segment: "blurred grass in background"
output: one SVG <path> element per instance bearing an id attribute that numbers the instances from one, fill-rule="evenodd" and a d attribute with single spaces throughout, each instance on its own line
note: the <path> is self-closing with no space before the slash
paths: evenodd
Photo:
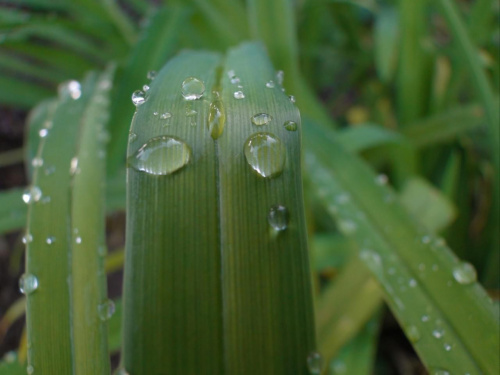
<path id="1" fill-rule="evenodd" d="M 416 312 L 431 305 L 458 336 L 492 327 L 471 322 L 469 327 L 454 327 L 456 310 L 465 309 L 478 319 L 470 298 L 456 287 L 457 300 L 439 301 L 447 289 L 425 278 L 415 294 L 391 295 L 390 288 L 401 289 L 401 281 L 391 277 L 391 264 L 406 284 L 421 266 L 416 260 L 421 251 L 427 270 L 434 265 L 425 255 L 421 243 L 443 247 L 446 242 L 457 257 L 474 265 L 478 279 L 498 305 L 500 284 L 499 203 L 499 176 L 500 4 L 495 0 L 379 1 L 374 0 L 234 1 L 122 1 L 4 0 L 0 8 L 0 137 L 0 230 L 6 235 L 1 268 L 0 337 L 14 336 L 2 346 L 4 353 L 20 345 L 19 360 L 25 361 L 23 342 L 8 328 L 23 314 L 12 280 L 20 276 L 21 240 L 27 210 L 22 200 L 23 186 L 30 184 L 40 139 L 58 84 L 71 79 L 82 81 L 89 70 L 102 71 L 112 63 L 116 64 L 109 104 L 106 209 L 110 214 L 125 209 L 123 169 L 128 132 L 134 109 L 129 96 L 147 82 L 147 71 L 158 70 L 181 49 L 209 49 L 221 52 L 247 39 L 262 39 L 276 68 L 284 70 L 286 93 L 294 95 L 302 115 L 306 153 L 304 168 L 310 249 L 318 296 L 318 336 L 324 356 L 331 360 L 330 374 L 415 373 L 423 370 L 406 354 L 396 353 L 389 340 L 382 340 L 391 329 L 391 317 L 383 307 L 383 297 L 426 365 L 440 362 L 443 355 L 419 336 L 432 336 L 436 330 L 405 322 L 413 319 L 408 312 L 398 311 L 398 297 L 421 302 Z M 484 373 L 499 366 L 481 345 L 484 355 L 473 353 L 469 356 Z M 118 349 L 120 327 L 113 319 L 119 320 L 119 312 L 110 322 L 110 348 L 115 353 Z M 377 262 L 372 253 L 363 252 L 368 246 L 381 254 L 388 251 L 381 271 L 373 267 Z M 108 257 L 109 268 L 120 269 L 123 261 L 118 251 Z M 456 338 L 452 352 L 467 352 L 467 338 Z M 386 201 L 399 200 L 401 208 L 374 204 L 378 193 Z M 23 143 L 20 130 L 29 110 L 47 99 L 30 113 Z M 16 371 L 7 359 L 0 366 L 0 374 Z M 443 268 L 458 261 L 443 250 Z M 410 261 L 392 263 L 391 253 Z M 364 167 L 368 166 L 376 173 L 374 189 L 369 172 Z M 399 226 L 390 233 L 382 235 L 388 224 Z M 406 230 L 414 223 L 422 232 Z"/>

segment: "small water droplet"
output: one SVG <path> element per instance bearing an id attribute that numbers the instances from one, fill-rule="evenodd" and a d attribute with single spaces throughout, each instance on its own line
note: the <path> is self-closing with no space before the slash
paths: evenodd
<path id="1" fill-rule="evenodd" d="M 32 375 L 34 372 L 34 367 L 32 365 L 28 365 L 26 369 L 28 375 Z"/>
<path id="2" fill-rule="evenodd" d="M 373 265 L 379 268 L 382 264 L 382 261 L 380 255 L 374 251 L 369 249 L 364 249 L 360 251 L 359 256 L 359 257 L 367 263 L 371 265 Z"/>
<path id="3" fill-rule="evenodd" d="M 159 136 L 151 139 L 145 144 L 133 155 L 129 159 L 129 163 L 134 169 L 154 175 L 168 175 L 182 168 L 189 162 L 191 155 L 191 151 L 188 145 L 180 139 L 168 136 Z"/>
<path id="4" fill-rule="evenodd" d="M 452 350 L 452 346 L 448 343 L 444 343 L 443 348 L 444 346 L 445 351 L 449 352 L 450 351 Z"/>
<path id="5" fill-rule="evenodd" d="M 271 80 L 267 82 L 266 85 L 267 88 L 274 88 L 275 86 L 275 84 L 273 80 Z"/>
<path id="6" fill-rule="evenodd" d="M 235 91 L 233 95 L 235 99 L 244 99 L 245 97 L 244 93 L 241 91 Z"/>
<path id="7" fill-rule="evenodd" d="M 162 119 L 168 119 L 172 117 L 172 114 L 168 112 L 164 112 L 166 113 L 162 113 L 160 117 Z"/>
<path id="8" fill-rule="evenodd" d="M 421 317 L 421 321 L 424 322 L 428 322 L 429 320 L 430 319 L 428 315 L 424 315 Z"/>
<path id="9" fill-rule="evenodd" d="M 357 231 L 357 224 L 354 222 L 350 220 L 340 220 L 338 223 L 339 228 L 343 233 L 347 234 L 351 234 Z"/>
<path id="10" fill-rule="evenodd" d="M 20 277 L 19 282 L 19 288 L 20 292 L 26 295 L 28 295 L 36 291 L 39 285 L 37 277 L 31 274 L 27 274 L 25 273 Z"/>
<path id="11" fill-rule="evenodd" d="M 150 90 L 150 86 L 146 85 L 143 85 L 143 88 L 142 88 L 145 93 L 149 91 Z"/>
<path id="12" fill-rule="evenodd" d="M 295 103 L 296 101 L 296 100 L 295 96 L 291 95 L 289 95 L 289 99 L 291 103 Z"/>
<path id="13" fill-rule="evenodd" d="M 55 171 L 55 166 L 47 166 L 44 171 L 45 175 L 48 175 L 46 176 L 53 174 Z"/>
<path id="14" fill-rule="evenodd" d="M 113 315 L 115 311 L 115 305 L 113 301 L 111 300 L 106 300 L 106 301 L 99 305 L 98 308 L 98 314 L 101 320 L 104 321 L 109 320 Z"/>
<path id="15" fill-rule="evenodd" d="M 382 186 L 387 184 L 388 183 L 388 179 L 387 175 L 383 174 L 378 174 L 380 175 L 376 176 L 375 181 L 376 184 Z"/>
<path id="16" fill-rule="evenodd" d="M 230 79 L 236 75 L 234 70 L 229 70 L 227 73 L 227 74 Z"/>
<path id="17" fill-rule="evenodd" d="M 408 327 L 406 331 L 406 334 L 408 338 L 412 343 L 416 343 L 417 342 L 420 340 L 421 336 L 420 332 L 416 326 L 411 325 L 411 326 Z"/>
<path id="18" fill-rule="evenodd" d="M 39 133 L 39 137 L 44 138 L 48 135 L 48 129 L 44 128 L 42 129 L 40 129 Z"/>
<path id="19" fill-rule="evenodd" d="M 473 265 L 467 262 L 462 262 L 453 269 L 453 276 L 456 281 L 461 284 L 465 285 L 473 283 L 477 280 L 477 274 L 476 270 Z"/>
<path id="20" fill-rule="evenodd" d="M 24 190 L 22 197 L 23 201 L 27 204 L 35 202 L 37 202 L 41 199 L 42 195 L 42 193 L 39 187 L 35 186 L 31 186 Z"/>
<path id="21" fill-rule="evenodd" d="M 308 355 L 307 360 L 307 366 L 310 374 L 313 375 L 319 375 L 321 372 L 323 365 L 323 360 L 321 354 L 317 352 L 312 352 Z"/>
<path id="22" fill-rule="evenodd" d="M 231 83 L 234 84 L 239 84 L 240 82 L 240 78 L 236 76 L 233 76 L 230 80 Z"/>
<path id="23" fill-rule="evenodd" d="M 35 169 L 36 168 L 43 166 L 43 159 L 39 157 L 36 157 L 32 159 L 32 165 Z"/>
<path id="24" fill-rule="evenodd" d="M 272 116 L 268 114 L 264 113 L 259 113 L 253 116 L 252 115 L 251 121 L 254 125 L 259 126 L 267 125 L 268 123 L 272 121 Z"/>
<path id="25" fill-rule="evenodd" d="M 417 284 L 418 284 L 416 280 L 412 278 L 412 279 L 409 280 L 408 285 L 413 288 L 417 286 Z"/>
<path id="26" fill-rule="evenodd" d="M 151 80 L 151 81 L 155 79 L 157 75 L 157 72 L 153 70 L 152 70 L 147 73 L 147 79 Z"/>
<path id="27" fill-rule="evenodd" d="M 282 173 L 284 167 L 286 156 L 285 148 L 281 141 L 275 136 L 269 133 L 256 133 L 248 138 L 244 147 L 244 152 L 247 162 L 254 171 L 264 178 L 268 178 L 276 176 Z"/>
<path id="28" fill-rule="evenodd" d="M 284 71 L 280 70 L 279 69 L 276 73 L 276 80 L 280 86 L 281 84 L 282 86 L 284 79 Z"/>
<path id="29" fill-rule="evenodd" d="M 133 143 L 137 138 L 137 134 L 132 132 L 130 132 L 129 135 L 128 139 L 129 143 Z"/>
<path id="30" fill-rule="evenodd" d="M 73 175 L 74 175 L 80 172 L 78 165 L 79 161 L 77 157 L 75 157 L 71 159 L 70 166 L 70 174 Z"/>
<path id="31" fill-rule="evenodd" d="M 50 245 L 54 243 L 55 242 L 55 238 L 54 236 L 50 236 L 46 238 L 46 244 Z"/>
<path id="32" fill-rule="evenodd" d="M 154 111 L 153 114 L 154 116 L 158 116 L 159 114 L 159 112 L 158 111 Z"/>
<path id="33" fill-rule="evenodd" d="M 282 231 L 287 229 L 289 221 L 289 214 L 288 210 L 285 206 L 279 205 L 275 205 L 270 208 L 268 215 L 268 223 L 274 230 L 278 231 Z"/>
<path id="34" fill-rule="evenodd" d="M 80 98 L 82 94 L 80 82 L 73 80 L 71 80 L 61 83 L 58 88 L 58 92 L 61 99 L 72 98 L 70 99 L 76 100 Z"/>
<path id="35" fill-rule="evenodd" d="M 81 244 L 82 242 L 82 238 L 79 236 L 75 238 L 75 243 L 77 244 Z"/>
<path id="36" fill-rule="evenodd" d="M 431 237 L 427 235 L 426 235 L 422 237 L 421 242 L 424 244 L 429 244 L 431 241 Z"/>
<path id="37" fill-rule="evenodd" d="M 134 91 L 131 98 L 133 103 L 136 107 L 142 105 L 146 100 L 145 94 L 144 92 L 140 90 L 135 90 L 137 91 Z"/>
<path id="38" fill-rule="evenodd" d="M 200 99 L 203 95 L 205 91 L 205 87 L 204 83 L 200 80 L 194 77 L 188 77 L 182 82 L 181 89 L 182 95 L 185 100 L 195 100 Z"/>
<path id="39" fill-rule="evenodd" d="M 31 234 L 27 233 L 22 237 L 22 243 L 25 244 L 31 243 L 33 240 L 33 236 Z"/>
<path id="40" fill-rule="evenodd" d="M 222 134 L 225 124 L 225 114 L 222 100 L 220 99 L 220 95 L 217 93 L 214 94 L 215 97 L 214 102 L 210 103 L 208 119 L 207 126 L 208 126 L 208 130 L 212 138 L 215 139 L 219 138 Z"/>
<path id="41" fill-rule="evenodd" d="M 293 121 L 289 120 L 287 121 L 285 121 L 284 126 L 286 130 L 291 131 L 296 131 L 297 129 L 297 123 Z"/>
<path id="42" fill-rule="evenodd" d="M 443 337 L 444 333 L 445 332 L 441 329 L 436 329 L 432 331 L 432 334 L 435 338 L 440 339 Z"/>

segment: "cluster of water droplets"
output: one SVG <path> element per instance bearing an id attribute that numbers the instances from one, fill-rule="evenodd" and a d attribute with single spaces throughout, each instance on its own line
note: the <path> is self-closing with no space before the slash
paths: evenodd
<path id="1" fill-rule="evenodd" d="M 229 70 L 227 73 L 231 84 L 235 86 L 235 90 L 233 93 L 233 97 L 238 100 L 246 98 L 245 97 L 245 93 L 241 90 L 243 89 L 243 85 L 241 84 L 241 80 L 236 74 L 234 70 Z"/>
<path id="2" fill-rule="evenodd" d="M 147 94 L 150 89 L 150 85 L 146 84 L 142 86 L 142 90 L 137 90 L 133 92 L 131 97 L 132 101 L 133 104 L 137 107 L 145 103 L 147 99 Z M 157 74 L 155 71 L 149 71 L 147 74 L 147 78 L 152 82 L 155 78 Z"/>
<path id="3" fill-rule="evenodd" d="M 309 354 L 307 358 L 307 367 L 310 375 L 317 375 L 321 374 L 321 372 L 323 365 L 323 359 L 320 353 L 314 351 Z"/>
<path id="4" fill-rule="evenodd" d="M 77 100 L 81 97 L 82 93 L 81 85 L 78 81 L 74 80 L 70 80 L 62 83 L 58 86 L 58 93 L 60 98 L 64 100 L 65 99 Z"/>

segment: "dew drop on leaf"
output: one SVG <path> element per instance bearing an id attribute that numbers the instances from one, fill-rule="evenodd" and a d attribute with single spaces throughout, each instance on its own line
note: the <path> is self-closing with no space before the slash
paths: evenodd
<path id="1" fill-rule="evenodd" d="M 233 93 L 234 98 L 237 99 L 244 99 L 245 97 L 244 93 L 241 91 L 237 91 Z"/>
<path id="2" fill-rule="evenodd" d="M 72 80 L 61 83 L 58 88 L 59 97 L 62 99 L 71 99 L 76 100 L 80 98 L 82 94 L 81 88 L 81 84 L 77 81 L 73 80 Z"/>
<path id="3" fill-rule="evenodd" d="M 39 187 L 35 186 L 31 186 L 24 190 L 22 197 L 23 201 L 27 204 L 35 202 L 37 202 L 41 199 L 42 195 L 42 193 Z"/>
<path id="4" fill-rule="evenodd" d="M 254 125 L 259 126 L 261 126 L 266 125 L 272 121 L 272 116 L 268 114 L 264 113 L 259 113 L 253 116 L 252 115 L 251 121 Z"/>
<path id="5" fill-rule="evenodd" d="M 244 148 L 244 152 L 246 160 L 250 167 L 262 177 L 267 178 L 276 176 L 282 173 L 284 167 L 286 155 L 285 147 L 279 139 L 275 136 L 273 134 L 260 132 L 250 136 L 245 143 Z"/>
<path id="6" fill-rule="evenodd" d="M 31 274 L 27 273 L 25 273 L 20 277 L 19 282 L 19 288 L 20 292 L 26 295 L 28 295 L 32 293 L 38 289 L 39 283 L 37 277 Z"/>
<path id="7" fill-rule="evenodd" d="M 184 99 L 189 101 L 194 100 L 200 99 L 203 95 L 205 91 L 205 87 L 204 82 L 194 77 L 187 77 L 182 83 L 181 88 L 181 92 Z"/>
<path id="8" fill-rule="evenodd" d="M 99 305 L 98 306 L 98 312 L 99 318 L 103 321 L 109 320 L 113 315 L 115 312 L 115 305 L 113 301 L 111 300 L 107 300 Z"/>
<path id="9" fill-rule="evenodd" d="M 128 139 L 129 143 L 133 143 L 137 138 L 137 134 L 132 132 L 130 132 L 129 135 Z"/>
<path id="10" fill-rule="evenodd" d="M 477 279 L 477 273 L 473 265 L 467 262 L 462 262 L 453 269 L 453 276 L 455 280 L 459 283 L 464 285 L 474 283 Z"/>
<path id="11" fill-rule="evenodd" d="M 406 334 L 409 340 L 413 343 L 415 343 L 419 341 L 421 337 L 421 336 L 420 332 L 416 326 L 410 325 L 406 330 Z"/>
<path id="12" fill-rule="evenodd" d="M 131 167 L 137 170 L 153 175 L 168 175 L 184 167 L 189 161 L 191 157 L 191 151 L 188 145 L 180 139 L 168 136 L 159 136 L 151 139 L 146 143 L 133 155 L 128 160 Z"/>
<path id="13" fill-rule="evenodd" d="M 289 120 L 284 122 L 284 128 L 288 131 L 296 131 L 297 129 L 297 123 L 293 121 Z"/>
<path id="14" fill-rule="evenodd" d="M 271 80 L 267 82 L 266 85 L 267 88 L 274 88 L 275 86 L 275 84 L 273 80 Z"/>
<path id="15" fill-rule="evenodd" d="M 155 79 L 157 75 L 157 72 L 153 70 L 147 73 L 147 79 L 151 80 L 151 81 Z"/>
<path id="16" fill-rule="evenodd" d="M 275 205 L 270 208 L 268 215 L 268 223 L 274 230 L 278 231 L 282 231 L 287 229 L 289 221 L 289 214 L 288 210 L 285 206 L 279 205 Z"/>
<path id="17" fill-rule="evenodd" d="M 310 374 L 313 375 L 320 375 L 323 364 L 323 360 L 321 354 L 317 352 L 312 352 L 308 355 L 307 360 L 307 366 Z"/>
<path id="18" fill-rule="evenodd" d="M 135 90 L 137 91 L 134 91 L 131 98 L 133 103 L 136 107 L 142 105 L 146 100 L 145 94 L 144 92 L 140 90 Z"/>

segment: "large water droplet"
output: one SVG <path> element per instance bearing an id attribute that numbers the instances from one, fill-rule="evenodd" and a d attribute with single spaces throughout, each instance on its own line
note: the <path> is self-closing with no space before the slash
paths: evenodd
<path id="1" fill-rule="evenodd" d="M 42 196 L 42 193 L 39 187 L 35 186 L 31 186 L 24 190 L 22 197 L 23 201 L 27 204 L 35 202 L 38 202 Z"/>
<path id="2" fill-rule="evenodd" d="M 259 126 L 267 125 L 268 123 L 272 121 L 272 116 L 268 114 L 264 113 L 260 113 L 253 116 L 252 115 L 251 121 L 254 125 Z"/>
<path id="3" fill-rule="evenodd" d="M 277 137 L 269 133 L 256 133 L 249 138 L 245 143 L 244 152 L 246 159 L 251 168 L 264 178 L 277 176 L 282 173 L 284 167 L 286 155 L 285 147 Z"/>
<path id="4" fill-rule="evenodd" d="M 115 305 L 113 301 L 111 300 L 106 300 L 106 301 L 99 305 L 98 306 L 98 312 L 99 318 L 103 321 L 109 320 L 113 315 L 115 311 Z"/>
<path id="5" fill-rule="evenodd" d="M 223 131 L 225 123 L 225 114 L 223 104 L 218 93 L 216 92 L 214 102 L 210 103 L 208 119 L 208 124 L 207 122 L 208 129 L 212 138 L 215 139 L 219 138 Z"/>
<path id="6" fill-rule="evenodd" d="M 234 98 L 237 99 L 244 99 L 245 97 L 244 93 L 241 91 L 237 91 L 233 93 Z"/>
<path id="7" fill-rule="evenodd" d="M 70 98 L 74 100 L 76 100 L 80 98 L 82 94 L 81 90 L 81 86 L 79 82 L 74 80 L 72 80 L 61 83 L 58 88 L 58 92 L 61 99 L 65 99 Z"/>
<path id="8" fill-rule="evenodd" d="M 27 274 L 25 273 L 20 277 L 19 282 L 19 288 L 20 292 L 26 295 L 28 295 L 36 291 L 39 285 L 37 277 L 31 274 Z"/>
<path id="9" fill-rule="evenodd" d="M 134 91 L 131 98 L 133 103 L 136 107 L 142 105 L 146 100 L 145 94 L 144 92 L 140 90 L 135 90 L 137 91 Z"/>
<path id="10" fill-rule="evenodd" d="M 183 81 L 181 86 L 182 96 L 187 100 L 195 100 L 200 99 L 203 95 L 205 91 L 205 87 L 204 83 L 200 80 L 194 77 L 188 77 Z"/>
<path id="11" fill-rule="evenodd" d="M 312 352 L 308 355 L 307 360 L 307 366 L 310 374 L 313 375 L 320 375 L 323 364 L 322 355 L 317 352 Z"/>
<path id="12" fill-rule="evenodd" d="M 297 129 L 297 123 L 293 121 L 289 120 L 284 122 L 284 128 L 288 131 L 296 131 Z"/>
<path id="13" fill-rule="evenodd" d="M 277 231 L 282 231 L 287 229 L 289 221 L 289 214 L 288 210 L 285 206 L 279 205 L 275 205 L 270 208 L 268 215 L 268 222 L 273 229 Z"/>
<path id="14" fill-rule="evenodd" d="M 461 284 L 471 284 L 477 280 L 477 274 L 475 269 L 473 265 L 467 262 L 461 262 L 458 266 L 453 269 L 453 276 L 456 281 Z"/>
<path id="15" fill-rule="evenodd" d="M 134 169 L 155 175 L 168 175 L 180 169 L 189 162 L 191 155 L 191 151 L 188 145 L 180 139 L 168 136 L 159 136 L 151 139 L 145 144 L 133 155 L 129 159 L 129 163 Z"/>

